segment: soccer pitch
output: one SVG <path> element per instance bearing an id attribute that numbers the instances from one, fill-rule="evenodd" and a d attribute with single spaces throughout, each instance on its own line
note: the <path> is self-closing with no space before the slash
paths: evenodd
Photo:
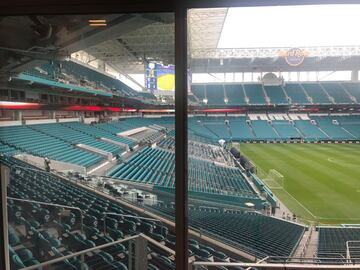
<path id="1" fill-rule="evenodd" d="M 252 161 L 259 168 L 258 173 L 260 177 L 264 177 L 264 173 L 274 169 L 284 176 L 282 184 L 272 188 L 274 193 L 288 208 L 299 216 L 306 220 L 329 224 L 348 223 L 353 223 L 360 224 L 360 145 L 350 144 L 240 144 L 240 152 Z"/>

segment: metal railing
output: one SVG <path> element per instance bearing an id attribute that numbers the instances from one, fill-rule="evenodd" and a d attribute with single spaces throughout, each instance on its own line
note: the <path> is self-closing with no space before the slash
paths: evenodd
<path id="1" fill-rule="evenodd" d="M 105 212 L 104 215 L 104 222 L 103 220 L 104 226 L 104 234 L 106 234 L 106 227 L 107 229 L 106 220 L 107 216 L 117 216 L 131 218 L 136 218 L 136 219 L 152 221 L 160 223 L 162 229 L 164 227 L 162 221 L 158 220 L 159 219 L 148 218 L 132 215 L 121 214 L 110 212 Z M 163 236 L 162 233 L 161 235 Z"/>
<path id="2" fill-rule="evenodd" d="M 204 269 L 201 267 L 242 267 L 248 270 L 255 269 L 288 269 L 343 269 L 360 269 L 360 265 L 350 264 L 336 265 L 320 264 L 314 263 L 310 264 L 282 263 L 239 263 L 211 262 L 193 262 L 193 270 L 197 270 Z"/>
<path id="3" fill-rule="evenodd" d="M 37 201 L 25 199 L 14 198 L 12 197 L 7 197 L 8 200 L 12 200 L 17 201 L 31 203 L 37 204 L 50 206 L 62 208 L 66 208 L 78 211 L 80 212 L 80 219 L 81 225 L 80 223 L 81 229 L 82 234 L 84 232 L 83 227 L 83 212 L 80 208 L 76 207 L 69 206 L 57 204 L 52 203 L 48 203 Z"/>
<path id="4" fill-rule="evenodd" d="M 360 262 L 360 240 L 349 240 L 351 241 L 346 241 L 346 258 L 348 262 L 352 262 L 352 260 L 358 260 L 356 261 Z M 351 252 L 355 252 L 354 251 L 358 254 L 358 257 L 355 258 L 351 256 Z"/>
<path id="5" fill-rule="evenodd" d="M 113 246 L 127 242 L 133 241 L 135 244 L 135 251 L 134 253 L 130 244 L 129 245 L 128 270 L 140 270 L 147 269 L 147 246 L 149 242 L 154 245 L 168 253 L 175 256 L 175 251 L 172 250 L 149 237 L 145 235 L 140 233 L 140 234 L 132 236 L 109 243 L 104 244 L 80 251 L 67 255 L 34 265 L 19 269 L 22 270 L 46 269 L 46 267 L 72 259 L 76 257 L 82 257 L 82 262 L 84 262 L 84 256 L 90 254 L 94 253 Z M 133 257 L 133 252 L 136 257 Z"/>

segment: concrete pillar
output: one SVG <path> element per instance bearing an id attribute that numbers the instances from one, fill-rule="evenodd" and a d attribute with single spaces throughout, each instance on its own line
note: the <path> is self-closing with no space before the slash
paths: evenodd
<path id="1" fill-rule="evenodd" d="M 22 120 L 22 111 L 15 111 L 14 118 L 14 120 Z"/>

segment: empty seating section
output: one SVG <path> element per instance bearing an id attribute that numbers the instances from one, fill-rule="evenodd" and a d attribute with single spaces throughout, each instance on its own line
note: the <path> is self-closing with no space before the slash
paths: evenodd
<path id="1" fill-rule="evenodd" d="M 341 125 L 342 127 L 353 135 L 358 139 L 360 139 L 360 118 L 356 116 L 339 116 L 337 117 L 332 117 L 332 118 L 337 120 Z"/>
<path id="2" fill-rule="evenodd" d="M 289 103 L 285 94 L 284 91 L 281 86 L 264 86 L 265 91 L 270 99 L 270 103 L 273 104 L 287 104 Z"/>
<path id="3" fill-rule="evenodd" d="M 94 137 L 90 135 L 60 124 L 41 124 L 37 125 L 33 125 L 29 126 L 31 128 L 43 133 L 72 144 L 84 144 L 113 154 L 117 154 L 120 152 L 121 148 L 117 145 L 98 140 Z"/>
<path id="4" fill-rule="evenodd" d="M 190 140 L 188 142 L 188 155 L 193 157 L 195 158 L 199 158 L 206 159 L 210 161 L 215 161 L 221 163 L 226 164 L 230 166 L 234 166 L 234 164 L 233 160 L 229 154 L 223 149 L 219 146 L 216 146 Z"/>
<path id="5" fill-rule="evenodd" d="M 287 121 L 273 120 L 272 123 L 273 126 L 277 131 L 281 138 L 286 139 L 296 138 L 300 138 L 302 137 L 295 128 L 294 126 Z"/>
<path id="6" fill-rule="evenodd" d="M 311 118 L 314 119 L 320 128 L 332 139 L 337 139 L 341 140 L 344 139 L 355 139 L 339 125 L 333 123 L 331 118 L 327 117 L 326 117 L 315 116 Z"/>
<path id="7" fill-rule="evenodd" d="M 17 149 L 8 145 L 4 144 L 0 142 L 0 156 L 1 154 L 3 155 L 7 155 L 11 156 L 17 153 L 18 151 Z"/>
<path id="8" fill-rule="evenodd" d="M 341 255 L 343 259 L 346 258 L 347 253 L 346 242 L 349 241 L 359 241 L 357 244 L 357 249 L 354 253 L 350 253 L 351 257 L 354 258 L 360 259 L 359 247 L 360 239 L 360 228 L 355 228 L 333 227 L 319 227 L 318 252 L 318 257 L 329 257 L 333 258 L 338 256 L 335 255 Z"/>
<path id="9" fill-rule="evenodd" d="M 262 120 L 255 120 L 251 122 L 251 126 L 252 126 L 254 132 L 257 139 L 267 140 L 271 140 L 278 139 L 279 137 L 275 132 L 271 125 L 266 121 Z"/>
<path id="10" fill-rule="evenodd" d="M 204 122 L 204 126 L 209 129 L 212 133 L 214 133 L 220 138 L 225 140 L 229 140 L 231 137 L 229 133 L 229 127 L 225 125 L 224 121 L 217 121 L 213 122 Z"/>
<path id="11" fill-rule="evenodd" d="M 228 105 L 246 105 L 245 94 L 243 88 L 241 84 L 228 84 L 230 85 L 225 85 L 225 92 L 228 99 Z"/>
<path id="12" fill-rule="evenodd" d="M 164 138 L 159 142 L 157 144 L 159 147 L 170 150 L 174 150 L 175 148 L 175 138 L 173 137 L 166 137 L 168 138 Z"/>
<path id="13" fill-rule="evenodd" d="M 40 132 L 26 126 L 9 126 L 9 127 L 0 127 L 0 137 L 3 143 L 13 146 L 22 151 L 38 156 L 71 163 L 86 167 L 91 166 L 101 161 L 102 157 L 79 149 L 64 141 L 46 134 Z"/>
<path id="14" fill-rule="evenodd" d="M 201 103 L 205 97 L 208 99 L 207 105 L 214 106 L 227 106 L 262 105 L 266 104 L 265 96 L 269 97 L 270 104 L 277 104 L 281 105 L 292 104 L 329 104 L 333 103 L 337 104 L 343 104 L 360 103 L 360 83 L 348 82 L 287 82 L 282 86 L 264 86 L 259 83 L 235 83 L 215 84 L 211 83 L 207 84 L 196 84 L 192 85 L 192 91 Z M 225 97 L 229 100 L 226 104 L 224 101 Z M 356 100 L 350 98 L 354 96 Z M 333 102 L 330 98 L 333 97 Z M 308 99 L 309 96 L 312 100 Z"/>
<path id="15" fill-rule="evenodd" d="M 70 128 L 85 134 L 87 134 L 93 137 L 98 138 L 105 138 L 124 144 L 131 146 L 135 144 L 133 141 L 123 137 L 119 137 L 112 134 L 96 127 L 96 125 L 89 125 L 77 122 L 70 122 L 66 123 L 62 123 L 62 125 Z"/>
<path id="16" fill-rule="evenodd" d="M 146 147 L 145 149 L 137 153 L 124 163 L 120 165 L 116 171 L 113 171 L 108 175 L 115 178 L 119 178 L 134 181 L 150 184 L 168 187 L 174 187 L 174 172 L 175 168 L 174 155 L 172 152 L 168 152 L 163 150 L 150 148 Z"/>
<path id="17" fill-rule="evenodd" d="M 208 104 L 211 105 L 225 105 L 224 98 L 224 86 L 222 85 L 207 85 L 206 88 L 206 95 L 208 100 Z"/>
<path id="18" fill-rule="evenodd" d="M 324 133 L 314 124 L 312 124 L 310 120 L 295 120 L 295 125 L 301 133 L 303 135 L 304 139 L 311 140 L 326 140 L 330 138 Z"/>
<path id="19" fill-rule="evenodd" d="M 19 75 L 19 78 L 28 79 L 28 80 L 32 79 L 22 75 L 28 75 L 37 77 L 43 79 L 38 81 L 45 84 L 47 80 L 51 86 L 62 87 L 68 88 L 69 84 L 77 86 L 73 90 L 95 93 L 107 92 L 111 94 L 114 90 L 122 95 L 131 97 L 142 96 L 125 84 L 109 75 L 106 75 L 95 70 L 72 61 L 53 61 L 42 64 L 42 65 L 31 69 Z"/>
<path id="20" fill-rule="evenodd" d="M 231 129 L 232 133 L 232 136 L 234 140 L 251 140 L 255 139 L 255 137 L 253 133 L 251 131 L 251 127 L 246 123 L 246 119 L 245 117 L 241 117 L 237 118 L 234 117 L 229 119 Z"/>
<path id="21" fill-rule="evenodd" d="M 59 66 L 62 73 L 70 74 L 79 80 L 85 80 L 95 84 L 99 88 L 105 88 L 118 91 L 124 95 L 131 96 L 136 96 L 136 91 L 132 89 L 128 86 L 120 81 L 111 77 L 96 71 L 92 69 L 76 63 L 72 61 L 63 61 L 61 62 L 56 62 Z"/>
<path id="22" fill-rule="evenodd" d="M 329 104 L 331 103 L 327 95 L 324 91 L 319 84 L 313 83 L 301 83 L 302 87 L 306 90 L 307 94 L 311 97 L 314 104 Z"/>
<path id="23" fill-rule="evenodd" d="M 246 93 L 246 95 L 249 99 L 249 104 L 254 105 L 265 105 L 266 103 L 264 93 L 261 84 L 245 84 L 243 85 Z"/>
<path id="24" fill-rule="evenodd" d="M 293 104 L 310 104 L 310 102 L 307 98 L 306 94 L 305 93 L 299 84 L 295 83 L 286 83 L 283 87 L 288 96 L 289 97 L 290 97 L 292 105 Z"/>
<path id="25" fill-rule="evenodd" d="M 198 136 L 203 137 L 212 141 L 213 141 L 217 142 L 220 138 L 212 132 L 207 128 L 206 128 L 201 120 L 191 118 L 188 120 L 189 126 L 189 131 L 193 132 L 194 134 Z"/>
<path id="26" fill-rule="evenodd" d="M 175 167 L 175 156 L 173 152 L 169 152 L 158 148 L 146 148 L 141 152 L 137 153 L 124 163 L 118 166 L 116 170 L 112 170 L 108 175 L 114 178 L 118 178 L 169 188 L 175 188 L 175 177 L 174 173 Z M 189 190 L 199 192 L 229 195 L 243 194 L 252 197 L 257 196 L 243 177 L 239 169 L 231 167 L 220 166 L 208 161 L 189 157 Z"/>
<path id="27" fill-rule="evenodd" d="M 140 233 L 145 234 L 172 249 L 175 249 L 175 237 L 170 233 L 168 228 L 157 222 L 142 219 L 138 214 L 118 203 L 55 176 L 39 171 L 22 169 L 18 171 L 11 171 L 11 181 L 8 190 L 9 197 L 33 200 L 80 208 L 83 216 L 83 233 L 81 232 L 80 217 L 78 210 L 70 210 L 68 214 L 59 220 L 59 214 L 63 212 L 63 207 L 46 206 L 38 203 L 19 202 L 12 199 L 8 200 L 9 225 L 9 248 L 12 270 L 33 265 L 86 249 L 111 242 Z M 189 225 L 194 228 L 201 229 L 203 233 L 220 240 L 229 245 L 260 257 L 269 256 L 288 256 L 292 254 L 304 231 L 304 226 L 252 212 L 232 211 L 199 205 L 194 205 L 189 210 Z M 127 243 L 112 246 L 103 250 L 85 254 L 84 258 L 85 264 L 82 269 L 80 258 L 74 258 L 62 261 L 59 265 L 54 265 L 54 269 L 94 270 L 103 269 L 113 269 L 126 270 L 129 256 Z M 225 254 L 211 247 L 190 239 L 189 252 L 197 260 L 204 261 L 211 257 L 216 261 L 222 261 L 233 260 Z M 163 270 L 174 269 L 173 257 L 153 245 L 149 245 L 148 253 L 149 263 L 149 269 L 159 269 Z M 174 220 L 174 209 L 167 204 L 161 203 L 150 207 Z M 10 158 L 2 158 L 1 162 L 9 166 L 17 165 L 25 168 L 31 166 L 23 162 Z M 106 211 L 128 216 L 105 216 Z M 103 232 L 106 224 L 106 233 Z"/>
<path id="28" fill-rule="evenodd" d="M 360 103 L 360 83 L 341 83 L 341 84 L 349 93 L 352 96 L 356 99 L 357 103 Z"/>
<path id="29" fill-rule="evenodd" d="M 134 134 L 130 136 L 132 138 L 142 142 L 150 143 L 154 143 L 154 142 L 159 140 L 160 139 L 164 136 L 164 133 L 162 131 L 158 131 L 153 129 L 148 129 Z"/>
<path id="30" fill-rule="evenodd" d="M 283 220 L 262 215 L 255 212 L 238 212 L 234 213 L 222 211 L 218 209 L 202 207 L 189 208 L 189 225 L 194 228 L 201 229 L 202 232 L 210 234 L 232 246 L 259 257 L 272 256 L 290 256 L 298 244 L 306 228 L 300 225 L 288 222 Z M 163 212 L 168 216 L 174 216 L 174 209 L 161 205 L 156 208 Z"/>
<path id="31" fill-rule="evenodd" d="M 64 211 L 64 207 L 56 207 L 35 203 L 21 202 L 14 200 L 8 199 L 10 256 L 12 269 L 18 269 L 36 264 L 79 251 L 112 242 L 139 233 L 145 234 L 162 243 L 168 245 L 168 237 L 173 240 L 168 232 L 168 228 L 157 222 L 140 219 L 137 213 L 123 207 L 122 205 L 79 187 L 57 177 L 40 171 L 22 169 L 16 172 L 12 170 L 11 177 L 11 183 L 8 188 L 8 197 L 39 201 L 80 208 L 83 216 L 83 234 L 81 231 L 79 210 L 71 210 L 59 219 L 59 215 Z M 77 270 L 84 269 L 88 270 L 111 269 L 126 270 L 128 262 L 128 243 L 114 245 L 100 251 L 88 253 L 84 256 L 85 266 L 81 267 L 80 258 L 73 258 L 54 265 L 51 269 L 61 270 L 70 269 Z M 173 269 L 174 263 L 167 253 L 150 245 L 148 250 L 150 269 Z M 17 165 L 23 168 L 30 167 L 26 163 L 11 159 L 2 158 L 1 162 L 10 166 Z M 163 256 L 169 260 L 170 266 L 162 264 L 158 256 Z M 123 216 L 104 216 L 106 212 L 128 215 L 125 219 Z M 105 217 L 107 233 L 103 234 Z M 150 268 L 154 264 L 159 264 L 160 268 Z"/>
<path id="32" fill-rule="evenodd" d="M 175 123 L 175 121 L 174 117 L 167 117 L 149 118 L 133 117 L 131 118 L 121 119 L 117 121 L 113 121 L 106 123 L 95 124 L 94 126 L 98 128 L 102 129 L 113 134 L 121 133 L 122 132 L 141 127 L 150 127 L 154 125 L 162 126 L 161 130 L 162 129 L 169 128 L 173 128 Z"/>
<path id="33" fill-rule="evenodd" d="M 175 129 L 171 130 L 166 133 L 166 137 L 165 137 L 158 142 L 157 145 L 162 148 L 170 150 L 174 150 L 175 148 Z"/>
<path id="34" fill-rule="evenodd" d="M 279 256 L 290 256 L 297 245 L 304 231 L 304 227 L 303 226 L 287 222 L 274 218 L 253 213 L 236 214 L 228 213 L 220 213 L 204 211 L 192 211 L 189 220 L 192 226 L 203 228 L 206 222 L 205 231 L 208 230 L 216 235 L 229 240 L 230 244 L 239 243 L 256 251 L 266 255 Z"/>
<path id="35" fill-rule="evenodd" d="M 203 102 L 203 100 L 205 97 L 205 85 L 192 85 L 192 91 L 194 95 L 198 98 L 200 102 Z"/>
<path id="36" fill-rule="evenodd" d="M 330 96 L 334 98 L 334 102 L 338 104 L 349 104 L 353 103 L 348 94 L 341 85 L 340 83 L 320 83 Z"/>

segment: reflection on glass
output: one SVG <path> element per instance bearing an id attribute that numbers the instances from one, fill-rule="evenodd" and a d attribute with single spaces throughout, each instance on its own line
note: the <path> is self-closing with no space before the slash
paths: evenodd
<path id="1" fill-rule="evenodd" d="M 360 230 L 357 225 L 360 220 L 359 212 L 360 200 L 355 191 L 359 185 L 358 168 L 360 129 L 359 107 L 360 87 L 358 76 L 360 67 L 359 54 L 360 38 L 353 33 L 345 30 L 359 23 L 358 13 L 360 5 L 314 5 L 310 6 L 279 6 L 200 9 L 193 9 L 188 12 L 188 31 L 190 74 L 188 137 L 189 157 L 189 250 L 195 260 L 194 265 L 200 269 L 267 269 L 272 262 L 285 263 L 287 267 L 316 267 L 320 264 L 338 264 L 359 263 Z M 338 16 L 342 21 L 333 19 Z"/>
<path id="2" fill-rule="evenodd" d="M 7 181 L 8 236 L 9 240 L 8 252 L 11 269 L 77 269 L 81 270 L 116 269 L 175 269 L 175 241 L 173 216 L 175 180 L 174 70 L 174 15 L 166 13 L 136 14 L 33 16 L 3 17 L 0 23 L 0 158 L 3 174 L 2 182 Z M 165 202 L 169 204 L 170 218 L 159 211 Z"/>

